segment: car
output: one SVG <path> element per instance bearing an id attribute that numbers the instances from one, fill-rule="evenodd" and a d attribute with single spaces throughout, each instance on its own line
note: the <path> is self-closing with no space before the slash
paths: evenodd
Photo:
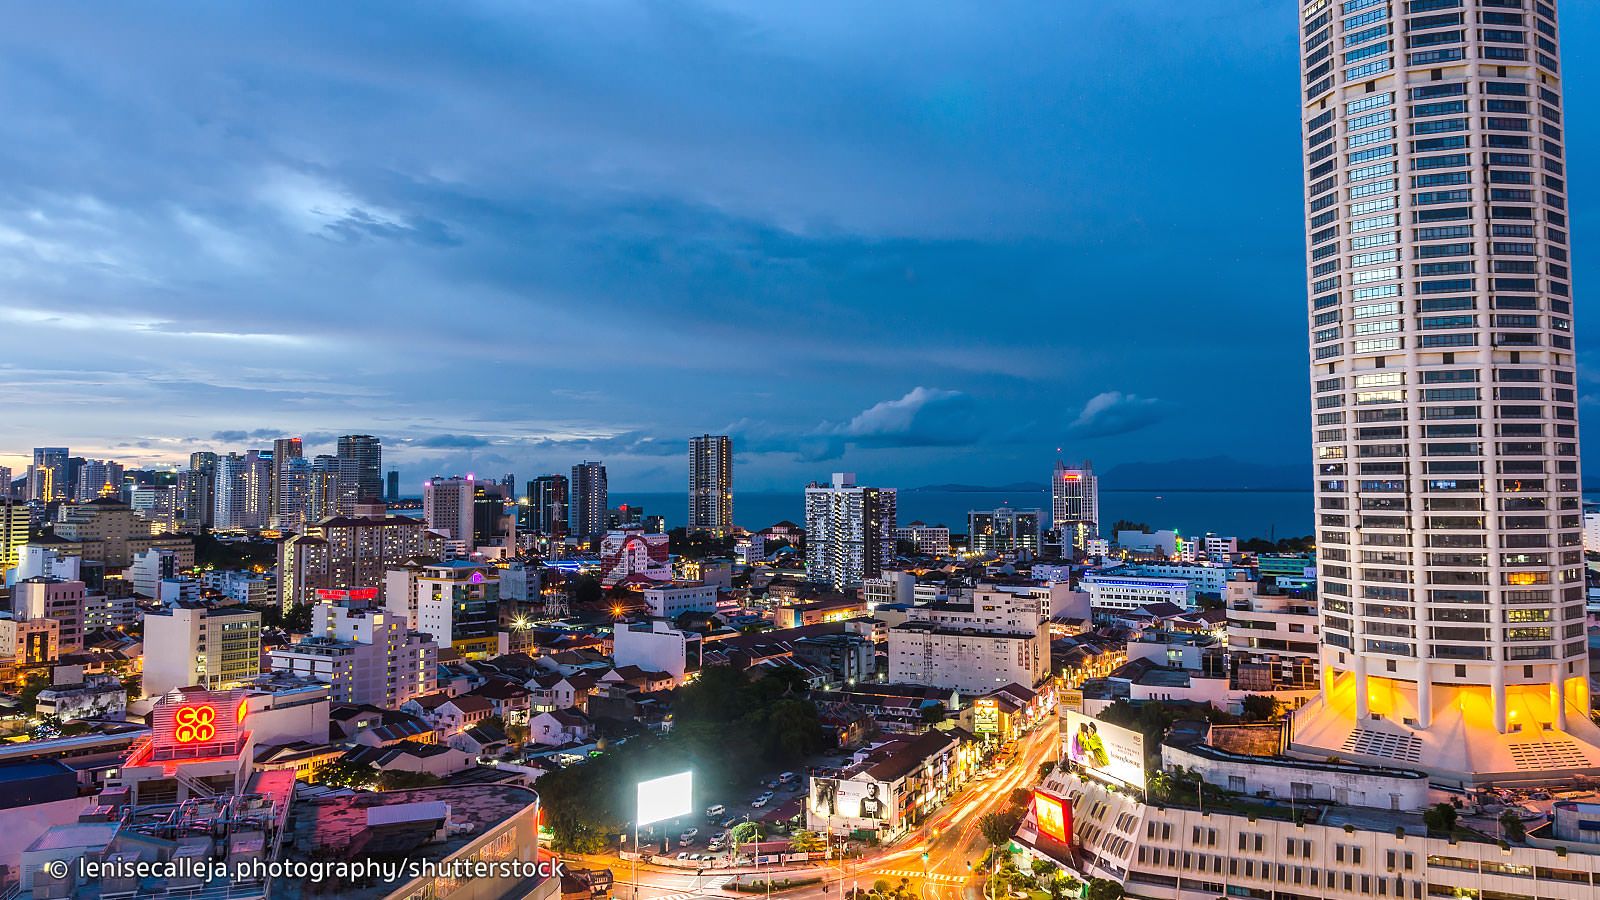
<path id="1" fill-rule="evenodd" d="M 754 808 L 759 809 L 765 807 L 771 798 L 771 794 L 765 794 L 752 801 L 751 806 Z"/>
<path id="2" fill-rule="evenodd" d="M 726 811 L 725 805 L 721 804 L 716 804 L 709 807 L 705 810 L 706 819 L 715 821 L 725 815 Z"/>
<path id="3" fill-rule="evenodd" d="M 786 784 L 795 781 L 797 777 L 795 773 L 790 771 L 787 771 L 780 774 L 778 778 L 778 782 Z"/>
<path id="4" fill-rule="evenodd" d="M 690 854 L 686 852 L 679 852 L 676 857 L 679 860 L 686 860 L 690 858 Z"/>
<path id="5" fill-rule="evenodd" d="M 714 838 L 708 843 L 707 850 L 714 854 L 720 852 L 725 849 L 725 844 L 719 839 Z"/>
<path id="6" fill-rule="evenodd" d="M 699 833 L 698 829 L 694 827 L 691 827 L 684 830 L 680 835 L 680 840 L 684 842 L 689 842 L 697 838 Z"/>
<path id="7" fill-rule="evenodd" d="M 730 816 L 723 820 L 720 824 L 723 829 L 730 829 L 744 820 L 738 816 Z"/>

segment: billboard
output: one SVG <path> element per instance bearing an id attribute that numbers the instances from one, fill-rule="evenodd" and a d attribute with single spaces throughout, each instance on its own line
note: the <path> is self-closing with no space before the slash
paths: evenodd
<path id="1" fill-rule="evenodd" d="M 688 816 L 693 813 L 692 796 L 693 781 L 691 770 L 680 773 L 640 782 L 637 787 L 637 810 L 636 827 L 642 827 L 657 822 Z"/>
<path id="2" fill-rule="evenodd" d="M 981 698 L 974 702 L 974 734 L 998 734 L 1000 730 L 1000 713 L 997 701 L 993 698 Z"/>
<path id="3" fill-rule="evenodd" d="M 232 752 L 239 738 L 247 712 L 247 702 L 242 690 L 235 689 L 224 691 L 190 691 L 182 693 L 179 699 L 164 698 L 151 710 L 152 747 L 159 756 L 171 753 L 204 756 Z"/>
<path id="4" fill-rule="evenodd" d="M 1142 734 L 1134 731 L 1104 722 L 1076 711 L 1065 710 L 1063 739 L 1067 758 L 1092 777 L 1141 789 L 1145 788 L 1145 759 Z"/>
<path id="5" fill-rule="evenodd" d="M 813 777 L 811 791 L 811 810 L 818 816 L 880 820 L 889 818 L 887 793 L 877 781 L 860 781 Z"/>
<path id="6" fill-rule="evenodd" d="M 1033 805 L 1037 832 L 1062 844 L 1069 844 L 1071 809 L 1062 798 L 1035 789 L 1033 795 Z"/>

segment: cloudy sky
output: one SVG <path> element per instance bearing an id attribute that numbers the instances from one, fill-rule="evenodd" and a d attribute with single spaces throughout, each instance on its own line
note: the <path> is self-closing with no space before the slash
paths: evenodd
<path id="1" fill-rule="evenodd" d="M 151 464 L 302 433 L 313 446 L 343 432 L 375 432 L 407 479 L 464 471 L 530 475 L 601 457 L 627 490 L 681 489 L 686 436 L 708 430 L 736 435 L 740 487 L 783 490 L 843 467 L 881 484 L 1042 480 L 1058 447 L 1103 466 L 1219 455 L 1282 466 L 1307 458 L 1303 256 L 1293 5 L 1282 0 L 1039 2 L 596 0 L 580 3 L 8 4 L 0 54 L 0 461 L 15 466 L 37 444 Z M 1600 235 L 1593 236 L 1600 4 L 1566 2 L 1567 98 L 1579 293 Z M 1600 359 L 1590 317 L 1578 317 L 1590 373 Z"/>

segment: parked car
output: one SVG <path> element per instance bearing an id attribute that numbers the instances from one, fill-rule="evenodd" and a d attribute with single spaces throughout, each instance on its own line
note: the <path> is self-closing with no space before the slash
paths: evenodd
<path id="1" fill-rule="evenodd" d="M 714 821 L 719 819 L 726 814 L 726 807 L 722 804 L 716 804 L 709 807 L 705 810 L 705 815 L 708 820 Z"/>
<path id="2" fill-rule="evenodd" d="M 699 833 L 697 828 L 691 827 L 684 830 L 680 835 L 680 841 L 687 843 L 692 841 L 697 838 Z"/>
<path id="3" fill-rule="evenodd" d="M 790 771 L 787 771 L 780 774 L 778 778 L 778 782 L 785 784 L 795 781 L 797 777 L 795 773 Z"/>
<path id="4" fill-rule="evenodd" d="M 764 794 L 753 800 L 751 804 L 752 808 L 759 809 L 765 807 L 773 795 L 769 794 Z"/>

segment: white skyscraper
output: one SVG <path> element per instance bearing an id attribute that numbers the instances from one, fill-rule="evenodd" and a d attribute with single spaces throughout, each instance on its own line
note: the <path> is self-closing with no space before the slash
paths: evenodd
<path id="1" fill-rule="evenodd" d="M 837 590 L 862 584 L 863 579 L 877 578 L 894 556 L 895 545 L 897 492 L 891 488 L 857 486 L 854 473 L 833 473 L 830 485 L 812 483 L 805 489 L 806 513 L 807 579 L 828 584 Z"/>
<path id="2" fill-rule="evenodd" d="M 1508 781 L 1600 766 L 1600 733 L 1590 721 L 1561 81 L 1554 2 L 1415 2 L 1302 0 L 1301 26 L 1310 318 L 1323 696 L 1295 717 L 1292 745 L 1305 752 L 1427 768 L 1440 780 Z"/>
<path id="3" fill-rule="evenodd" d="M 269 523 L 271 467 L 268 461 L 257 451 L 252 450 L 244 454 L 231 453 L 218 459 L 214 490 L 214 527 L 219 530 L 241 529 L 250 530 L 263 528 Z"/>
<path id="4" fill-rule="evenodd" d="M 725 435 L 704 435 L 691 438 L 689 444 L 689 504 L 687 528 L 689 532 L 704 531 L 719 535 L 726 534 L 733 524 L 732 465 L 732 451 L 731 438 Z"/>
<path id="5" fill-rule="evenodd" d="M 1080 466 L 1070 466 L 1058 460 L 1052 474 L 1052 524 L 1064 549 L 1084 550 L 1089 540 L 1098 535 L 1099 522 L 1098 483 L 1090 462 L 1086 461 Z"/>

